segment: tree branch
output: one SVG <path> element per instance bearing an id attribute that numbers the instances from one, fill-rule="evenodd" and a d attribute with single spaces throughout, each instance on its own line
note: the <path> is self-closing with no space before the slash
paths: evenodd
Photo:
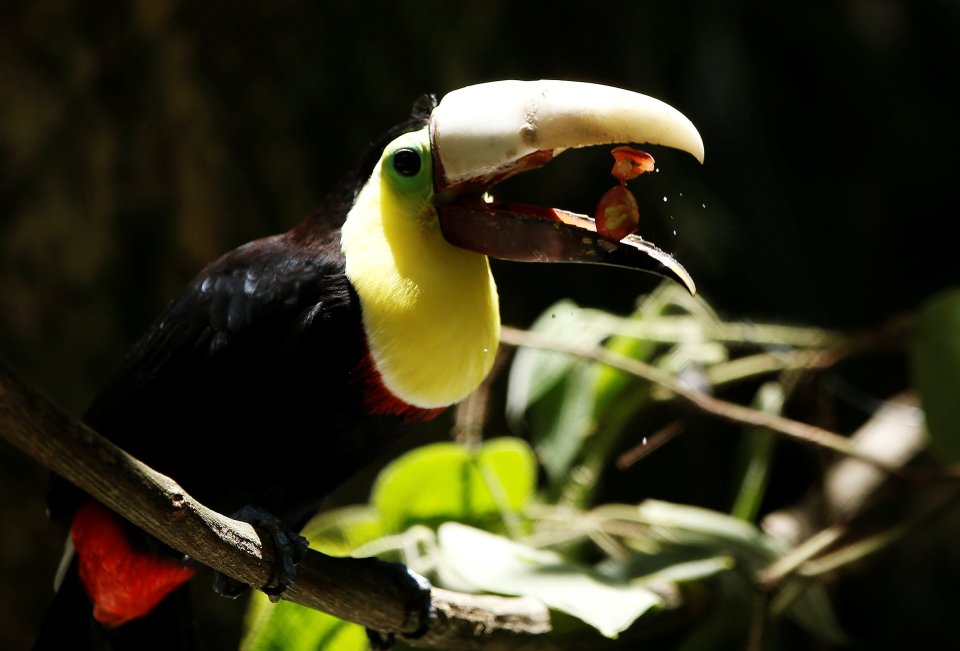
<path id="1" fill-rule="evenodd" d="M 276 563 L 269 545 L 264 546 L 252 525 L 228 518 L 199 504 L 175 482 L 138 461 L 79 421 L 69 418 L 50 401 L 26 386 L 4 359 L 0 358 L 0 435 L 53 472 L 59 474 L 119 514 L 168 545 L 211 568 L 254 587 L 269 585 Z M 361 559 L 330 557 L 310 549 L 298 566 L 296 581 L 283 593 L 283 598 L 400 638 L 420 628 L 421 621 L 409 621 L 409 611 L 404 596 L 410 593 L 404 579 L 375 563 Z M 532 644 L 535 636 L 550 631 L 549 612 L 535 599 L 466 595 L 433 588 L 432 597 L 437 617 L 426 635 L 409 643 L 428 648 L 505 649 Z M 538 643 L 535 648 L 552 648 L 550 642 Z"/>

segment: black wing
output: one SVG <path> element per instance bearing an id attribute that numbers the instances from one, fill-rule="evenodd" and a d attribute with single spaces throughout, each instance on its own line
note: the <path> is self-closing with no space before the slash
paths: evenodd
<path id="1" fill-rule="evenodd" d="M 227 512 L 253 502 L 282 514 L 294 502 L 313 502 L 361 465 L 368 427 L 353 390 L 355 372 L 366 354 L 358 302 L 346 278 L 338 240 L 301 242 L 293 232 L 244 245 L 211 264 L 174 300 L 129 354 L 119 371 L 98 395 L 84 417 L 86 423 L 159 471 L 169 474 L 197 498 Z M 51 511 L 72 510 L 78 496 L 55 485 L 51 498 Z"/>
<path id="2" fill-rule="evenodd" d="M 256 241 L 232 251 L 207 267 L 166 309 L 133 348 L 119 370 L 102 389 L 84 416 L 85 422 L 120 443 L 137 433 L 117 430 L 123 412 L 143 400 L 161 405 L 163 399 L 177 396 L 196 373 L 212 381 L 215 373 L 274 357 L 306 344 L 308 338 L 326 339 L 337 334 L 323 332 L 326 325 L 334 331 L 346 314 L 351 326 L 359 322 L 339 253 L 293 245 L 288 234 Z M 146 415 L 138 411 L 135 420 Z"/>

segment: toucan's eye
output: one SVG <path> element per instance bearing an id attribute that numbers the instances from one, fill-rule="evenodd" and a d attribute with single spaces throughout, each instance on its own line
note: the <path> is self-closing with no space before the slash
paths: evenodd
<path id="1" fill-rule="evenodd" d="M 401 176 L 410 177 L 416 176 L 420 172 L 422 165 L 421 157 L 417 151 L 409 148 L 401 148 L 394 153 L 393 158 L 393 167 Z"/>
<path id="2" fill-rule="evenodd" d="M 433 190 L 432 162 L 428 126 L 424 127 L 418 131 L 403 133 L 385 147 L 379 164 L 383 179 L 390 191 L 399 196 L 425 201 L 431 198 Z"/>

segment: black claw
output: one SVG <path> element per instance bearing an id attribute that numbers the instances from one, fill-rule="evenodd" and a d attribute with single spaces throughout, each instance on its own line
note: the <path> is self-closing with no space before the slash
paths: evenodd
<path id="1" fill-rule="evenodd" d="M 436 612 L 433 605 L 432 596 L 432 585 L 425 577 L 407 569 L 407 575 L 416 585 L 416 591 L 406 603 L 407 614 L 415 615 L 417 620 L 420 624 L 417 630 L 404 636 L 411 639 L 417 639 L 426 635 L 436 618 Z"/>
<path id="2" fill-rule="evenodd" d="M 234 518 L 251 524 L 260 534 L 262 541 L 272 544 L 274 555 L 278 562 L 267 584 L 260 588 L 274 602 L 278 601 L 285 590 L 292 584 L 296 577 L 296 567 L 308 548 L 308 541 L 297 533 L 285 528 L 279 519 L 263 509 L 253 506 L 245 506 L 233 515 Z M 224 596 L 235 598 L 245 593 L 249 586 L 216 572 L 214 583 L 214 590 Z"/>
<path id="3" fill-rule="evenodd" d="M 429 630 L 436 616 L 432 600 L 432 586 L 426 578 L 412 571 L 406 565 L 374 559 L 386 570 L 397 575 L 398 579 L 397 583 L 402 589 L 407 623 L 417 623 L 417 629 L 411 633 L 404 633 L 403 637 L 410 639 L 417 639 L 424 636 Z"/>
<path id="4" fill-rule="evenodd" d="M 276 554 L 280 562 L 278 570 L 267 584 L 260 589 L 274 602 L 278 601 L 283 592 L 292 584 L 296 576 L 296 568 L 308 547 L 308 541 L 297 533 L 287 530 L 277 528 L 269 530 Z"/>
<path id="5" fill-rule="evenodd" d="M 370 643 L 371 651 L 389 651 L 393 648 L 396 639 L 393 634 L 386 634 L 370 629 L 366 629 L 367 636 Z"/>
<path id="6" fill-rule="evenodd" d="M 236 599 L 243 595 L 249 590 L 250 586 L 242 582 L 232 578 L 215 570 L 214 575 L 213 589 L 218 595 L 232 599 Z"/>
<path id="7" fill-rule="evenodd" d="M 401 589 L 406 617 L 405 625 L 416 623 L 417 629 L 411 633 L 403 632 L 402 637 L 411 640 L 423 637 L 429 630 L 436 617 L 431 594 L 432 586 L 426 578 L 412 571 L 403 564 L 384 561 L 371 557 L 368 561 L 380 566 L 381 570 L 396 577 L 393 583 Z M 395 634 L 367 629 L 367 636 L 373 651 L 388 651 L 393 648 L 396 638 Z"/>

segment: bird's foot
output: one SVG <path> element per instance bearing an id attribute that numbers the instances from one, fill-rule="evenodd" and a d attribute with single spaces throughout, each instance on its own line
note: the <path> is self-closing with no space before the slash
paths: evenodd
<path id="1" fill-rule="evenodd" d="M 268 583 L 260 588 L 275 603 L 287 588 L 292 584 L 296 576 L 296 566 L 303 556 L 308 547 L 308 541 L 297 533 L 283 527 L 282 522 L 275 516 L 259 507 L 246 506 L 233 514 L 234 518 L 251 524 L 260 535 L 262 540 L 272 545 L 274 556 L 278 562 Z M 218 594 L 231 598 L 237 598 L 249 589 L 249 585 L 217 572 L 214 581 L 214 589 Z"/>
<path id="2" fill-rule="evenodd" d="M 382 566 L 384 570 L 398 578 L 395 584 L 401 588 L 407 622 L 416 623 L 417 627 L 413 632 L 402 634 L 405 639 L 417 639 L 423 637 L 428 631 L 436 616 L 432 600 L 432 586 L 426 578 L 412 571 L 403 564 L 384 561 L 377 559 L 370 559 Z M 395 643 L 395 635 L 367 629 L 367 635 L 373 651 L 389 651 Z"/>
<path id="3" fill-rule="evenodd" d="M 394 648 L 395 640 L 395 635 L 391 633 L 383 633 L 370 629 L 366 629 L 367 636 L 370 646 L 371 651 L 389 651 Z"/>

